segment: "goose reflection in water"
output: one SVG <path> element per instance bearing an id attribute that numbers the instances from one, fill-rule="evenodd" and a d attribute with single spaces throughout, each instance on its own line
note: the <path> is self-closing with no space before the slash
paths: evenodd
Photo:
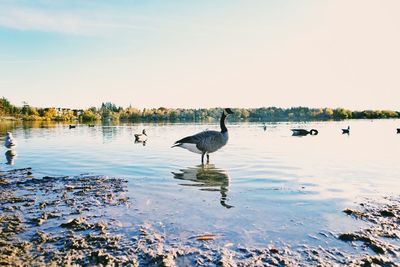
<path id="1" fill-rule="evenodd" d="M 182 170 L 179 172 L 172 172 L 175 179 L 183 180 L 188 181 L 194 183 L 181 183 L 180 185 L 184 186 L 188 186 L 199 187 L 199 190 L 206 191 L 219 191 L 221 195 L 220 200 L 220 204 L 224 207 L 229 209 L 235 207 L 226 203 L 227 199 L 227 195 L 229 184 L 229 177 L 225 171 L 216 168 L 212 165 L 200 165 L 196 167 L 193 167 Z"/>
<path id="2" fill-rule="evenodd" d="M 15 150 L 7 150 L 5 154 L 6 160 L 7 161 L 6 164 L 9 165 L 14 165 L 15 163 L 15 159 L 17 154 Z"/>

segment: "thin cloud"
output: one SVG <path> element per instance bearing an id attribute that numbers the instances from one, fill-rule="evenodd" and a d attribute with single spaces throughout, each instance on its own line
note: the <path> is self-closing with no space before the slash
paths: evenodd
<path id="1" fill-rule="evenodd" d="M 1 60 L 0 58 L 0 64 L 23 64 L 34 63 L 38 63 L 41 61 L 39 60 Z"/>
<path id="2" fill-rule="evenodd" d="M 191 20 L 187 23 L 189 17 L 183 16 L 174 16 L 174 18 L 166 16 L 162 18 L 137 14 L 132 14 L 125 10 L 121 9 L 115 10 L 108 10 L 104 7 L 99 9 L 84 7 L 77 9 L 63 9 L 46 6 L 35 7 L 17 4 L 13 4 L 3 5 L 0 10 L 0 28 L 7 28 L 16 30 L 45 32 L 85 36 L 107 36 L 116 33 L 121 33 L 128 34 L 135 31 L 156 32 L 166 32 L 174 34 L 179 34 L 183 33 L 195 36 L 208 36 L 210 32 L 223 32 L 236 33 L 239 31 L 246 32 L 249 30 L 247 27 L 230 29 L 225 25 L 223 20 L 211 24 L 201 20 Z"/>
<path id="3" fill-rule="evenodd" d="M 127 30 L 138 30 L 155 31 L 159 29 L 151 25 L 151 20 L 140 17 L 129 17 L 122 21 L 121 19 L 114 16 L 104 16 L 100 15 L 95 12 L 85 12 L 77 13 L 55 10 L 46 10 L 23 7 L 3 7 L 0 11 L 0 27 L 20 30 L 50 32 L 77 35 L 106 35 L 120 29 Z"/>

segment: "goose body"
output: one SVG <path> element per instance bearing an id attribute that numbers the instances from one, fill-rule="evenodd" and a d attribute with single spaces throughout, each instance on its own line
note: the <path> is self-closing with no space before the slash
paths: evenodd
<path id="1" fill-rule="evenodd" d="M 207 155 L 207 162 L 209 162 L 209 154 L 215 152 L 227 144 L 229 137 L 228 130 L 225 125 L 226 118 L 229 114 L 233 114 L 231 109 L 228 108 L 223 111 L 220 122 L 221 131 L 217 131 L 211 130 L 201 132 L 191 136 L 188 136 L 177 141 L 176 141 L 172 147 L 180 147 L 188 150 L 194 153 L 202 154 L 201 160 L 202 164 L 204 163 L 204 155 Z"/>
<path id="2" fill-rule="evenodd" d="M 17 144 L 16 140 L 13 137 L 11 132 L 7 132 L 6 134 L 5 143 L 4 142 L 5 147 L 10 149 L 11 148 L 16 146 Z"/>
<path id="3" fill-rule="evenodd" d="M 319 132 L 315 129 L 311 129 L 310 131 L 303 129 L 291 129 L 293 137 L 294 136 L 305 136 L 309 134 L 312 135 L 317 135 L 318 133 Z"/>
<path id="4" fill-rule="evenodd" d="M 69 125 L 69 129 L 77 128 L 76 127 L 76 125 Z"/>
<path id="5" fill-rule="evenodd" d="M 342 134 L 349 134 L 350 132 L 350 126 L 348 126 L 347 129 L 342 129 Z"/>
<path id="6" fill-rule="evenodd" d="M 400 134 L 400 128 L 397 128 L 397 133 Z"/>
<path id="7" fill-rule="evenodd" d="M 141 134 L 137 134 L 133 135 L 135 136 L 135 141 L 138 142 L 145 142 L 147 139 L 147 135 L 145 130 L 144 128 Z"/>

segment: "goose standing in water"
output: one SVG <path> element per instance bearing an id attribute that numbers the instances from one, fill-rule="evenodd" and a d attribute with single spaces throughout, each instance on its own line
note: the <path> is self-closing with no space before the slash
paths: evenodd
<path id="1" fill-rule="evenodd" d="M 342 129 L 342 134 L 350 134 L 350 126 L 348 126 L 347 129 Z"/>
<path id="2" fill-rule="evenodd" d="M 142 134 L 134 134 L 135 138 L 135 142 L 146 142 L 147 138 L 146 130 L 144 129 L 143 128 Z"/>
<path id="3" fill-rule="evenodd" d="M 225 125 L 225 121 L 227 116 L 234 113 L 230 108 L 224 109 L 221 117 L 220 122 L 221 131 L 204 131 L 194 135 L 186 137 L 175 142 L 172 147 L 181 147 L 195 153 L 201 154 L 201 163 L 204 164 L 204 155 L 207 155 L 207 163 L 209 163 L 209 154 L 214 152 L 218 150 L 227 144 L 229 138 L 228 131 Z"/>
<path id="4" fill-rule="evenodd" d="M 13 137 L 11 132 L 7 132 L 6 135 L 5 142 L 4 144 L 6 148 L 10 149 L 16 146 L 16 141 Z"/>

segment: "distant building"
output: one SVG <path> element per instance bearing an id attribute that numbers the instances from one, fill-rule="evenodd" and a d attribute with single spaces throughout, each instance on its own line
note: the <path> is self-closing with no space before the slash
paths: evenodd
<path id="1" fill-rule="evenodd" d="M 56 110 L 57 116 L 61 116 L 60 117 L 64 115 L 69 114 L 72 110 L 68 108 L 55 108 Z"/>
<path id="2" fill-rule="evenodd" d="M 74 109 L 73 111 L 72 109 L 74 116 L 76 116 L 77 117 L 83 114 L 84 112 L 84 110 L 80 109 Z"/>

